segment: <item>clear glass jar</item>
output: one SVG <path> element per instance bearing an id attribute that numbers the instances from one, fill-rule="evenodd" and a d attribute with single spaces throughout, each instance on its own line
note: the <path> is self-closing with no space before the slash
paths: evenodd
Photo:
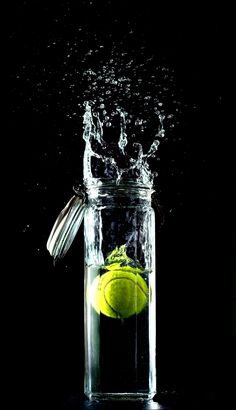
<path id="1" fill-rule="evenodd" d="M 84 295 L 85 313 L 85 394 L 90 400 L 113 399 L 128 399 L 147 400 L 152 399 L 156 392 L 156 323 L 155 248 L 155 215 L 151 205 L 151 196 L 154 191 L 150 186 L 141 186 L 131 182 L 116 184 L 100 181 L 99 184 L 87 187 L 87 205 L 84 217 L 85 258 L 85 291 Z"/>

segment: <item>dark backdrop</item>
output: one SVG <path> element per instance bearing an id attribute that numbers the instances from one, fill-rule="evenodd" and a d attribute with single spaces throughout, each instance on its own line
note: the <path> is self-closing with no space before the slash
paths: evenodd
<path id="1" fill-rule="evenodd" d="M 54 91 L 58 89 L 57 77 L 62 73 L 67 41 L 71 44 L 79 26 L 88 31 L 88 45 L 96 32 L 105 41 L 110 38 L 117 42 L 124 38 L 128 29 L 134 26 L 137 42 L 144 41 L 148 50 L 158 59 L 175 70 L 177 85 L 182 91 L 182 99 L 190 108 L 194 103 L 198 106 L 197 110 L 186 109 L 174 139 L 160 146 L 159 177 L 159 198 L 166 221 L 157 232 L 157 277 L 158 299 L 157 304 L 158 354 L 157 358 L 159 397 L 183 397 L 193 403 L 216 403 L 221 392 L 226 398 L 228 390 L 226 365 L 230 346 L 227 338 L 229 313 L 227 239 L 228 215 L 225 173 L 227 163 L 226 150 L 229 144 L 224 131 L 222 86 L 224 59 L 223 17 L 215 5 L 210 11 L 194 2 L 188 8 L 146 1 L 139 4 L 132 2 L 60 1 L 56 2 L 36 1 L 13 2 L 9 20 L 10 34 L 9 62 L 10 80 L 9 128 L 14 160 L 15 179 L 14 184 L 18 197 L 14 212 L 19 237 L 14 245 L 16 249 L 10 261 L 11 266 L 15 265 L 13 299 L 16 303 L 13 348 L 15 355 L 14 375 L 25 404 L 30 403 L 36 406 L 43 398 L 45 408 L 50 401 L 55 403 L 55 408 L 63 408 L 83 393 L 83 237 L 80 231 L 65 260 L 54 267 L 45 246 L 48 235 L 57 214 L 72 194 L 72 186 L 81 175 L 81 155 L 83 148 L 81 118 L 70 116 L 70 90 L 62 90 L 62 97 Z M 46 46 L 55 40 L 56 46 L 48 51 Z"/>

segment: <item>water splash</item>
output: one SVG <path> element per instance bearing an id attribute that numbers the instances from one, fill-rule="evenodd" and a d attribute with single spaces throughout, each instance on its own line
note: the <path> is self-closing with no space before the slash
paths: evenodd
<path id="1" fill-rule="evenodd" d="M 85 106 L 85 110 L 83 118 L 84 129 L 83 138 L 85 140 L 84 161 L 83 167 L 84 169 L 84 181 L 87 186 L 96 183 L 97 179 L 106 179 L 115 180 L 117 184 L 130 179 L 134 180 L 139 184 L 143 184 L 148 186 L 152 186 L 154 177 L 158 174 L 156 172 L 152 172 L 148 163 L 148 159 L 155 156 L 160 143 L 159 139 L 163 138 L 165 134 L 164 125 L 165 116 L 159 112 L 155 112 L 159 121 L 159 129 L 156 135 L 157 139 L 153 141 L 147 153 L 144 153 L 141 143 L 133 141 L 131 150 L 133 154 L 128 154 L 125 149 L 129 141 L 129 137 L 126 132 L 126 125 L 130 115 L 119 107 L 112 113 L 112 117 L 119 116 L 119 138 L 116 145 L 111 140 L 110 143 L 113 147 L 113 156 L 109 155 L 109 141 L 104 141 L 104 126 L 106 122 L 102 120 L 98 111 L 92 107 L 90 103 L 86 101 Z M 93 158 L 98 160 L 93 165 Z M 134 157 L 135 151 L 137 152 L 137 158 Z M 98 152 L 99 145 L 102 151 Z M 143 125 L 141 119 L 139 125 Z M 120 163 L 126 164 L 123 167 Z M 103 162 L 103 167 L 100 166 Z M 104 103 L 102 107 L 104 110 Z"/>
<path id="2" fill-rule="evenodd" d="M 126 125 L 125 112 L 124 112 L 119 108 L 117 108 L 118 113 L 119 111 L 120 117 L 120 137 L 118 143 L 119 148 L 123 154 L 124 156 L 125 154 L 124 148 L 126 147 L 126 146 L 128 142 L 127 138 L 126 129 Z"/>
<path id="3" fill-rule="evenodd" d="M 86 143 L 84 157 L 84 180 L 86 184 L 96 183 L 96 179 L 111 179 L 119 183 L 130 178 L 141 184 L 151 185 L 157 173 L 151 170 L 150 165 L 159 159 L 157 152 L 161 141 L 171 138 L 172 133 L 179 120 L 178 115 L 180 107 L 179 101 L 175 96 L 174 72 L 170 68 L 158 65 L 156 60 L 152 57 L 144 59 L 131 56 L 114 47 L 110 51 L 110 56 L 103 57 L 99 62 L 101 64 L 94 63 L 86 67 L 82 74 L 83 82 L 83 104 L 77 104 L 83 111 L 84 133 L 83 137 Z M 154 167 L 156 171 L 156 163 Z"/>
<path id="4" fill-rule="evenodd" d="M 61 56 L 57 60 L 57 66 L 44 65 L 40 68 L 35 66 L 26 65 L 20 74 L 22 84 L 30 84 L 23 90 L 28 90 L 32 109 L 38 112 L 48 110 L 51 119 L 56 113 L 59 140 L 58 144 L 60 156 L 67 148 L 68 138 L 63 138 L 64 134 L 71 131 L 71 140 L 75 141 L 82 127 L 81 119 L 84 118 L 84 138 L 86 142 L 86 151 L 84 155 L 84 180 L 90 183 L 95 178 L 113 178 L 118 182 L 129 177 L 133 179 L 150 183 L 156 174 L 150 175 L 150 163 L 156 168 L 154 161 L 159 159 L 157 154 L 158 146 L 161 140 L 174 141 L 176 131 L 184 105 L 175 82 L 175 74 L 173 68 L 167 66 L 149 50 L 145 42 L 137 43 L 135 38 L 119 42 L 105 42 L 103 35 L 96 34 L 88 41 L 89 33 L 81 26 L 71 41 L 60 38 L 54 38 L 49 41 L 48 46 Z M 82 165 L 75 171 L 79 173 L 78 180 L 82 178 Z M 60 124 L 58 118 L 66 118 L 65 129 L 63 120 Z M 84 101 L 88 102 L 87 110 L 84 106 Z M 76 166 L 78 162 L 75 154 Z"/>

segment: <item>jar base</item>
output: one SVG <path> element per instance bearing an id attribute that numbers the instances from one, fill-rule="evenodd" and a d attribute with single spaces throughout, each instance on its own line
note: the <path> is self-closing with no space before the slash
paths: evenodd
<path id="1" fill-rule="evenodd" d="M 151 401 L 155 395 L 156 393 L 157 392 L 143 393 L 138 392 L 136 393 L 127 393 L 129 392 L 116 393 L 108 392 L 110 393 L 89 392 L 85 392 L 85 394 L 88 398 L 89 400 L 94 401 L 146 401 Z"/>

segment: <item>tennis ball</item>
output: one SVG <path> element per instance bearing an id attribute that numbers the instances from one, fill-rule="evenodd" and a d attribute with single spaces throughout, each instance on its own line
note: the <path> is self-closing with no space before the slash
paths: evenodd
<path id="1" fill-rule="evenodd" d="M 148 288 L 144 279 L 137 273 L 136 274 L 131 272 L 124 267 L 116 271 L 109 271 L 102 275 L 96 276 L 92 283 L 89 294 L 90 301 L 94 309 L 99 313 L 101 312 L 105 315 L 112 318 L 127 318 L 142 311 L 146 305 L 148 300 Z"/>

